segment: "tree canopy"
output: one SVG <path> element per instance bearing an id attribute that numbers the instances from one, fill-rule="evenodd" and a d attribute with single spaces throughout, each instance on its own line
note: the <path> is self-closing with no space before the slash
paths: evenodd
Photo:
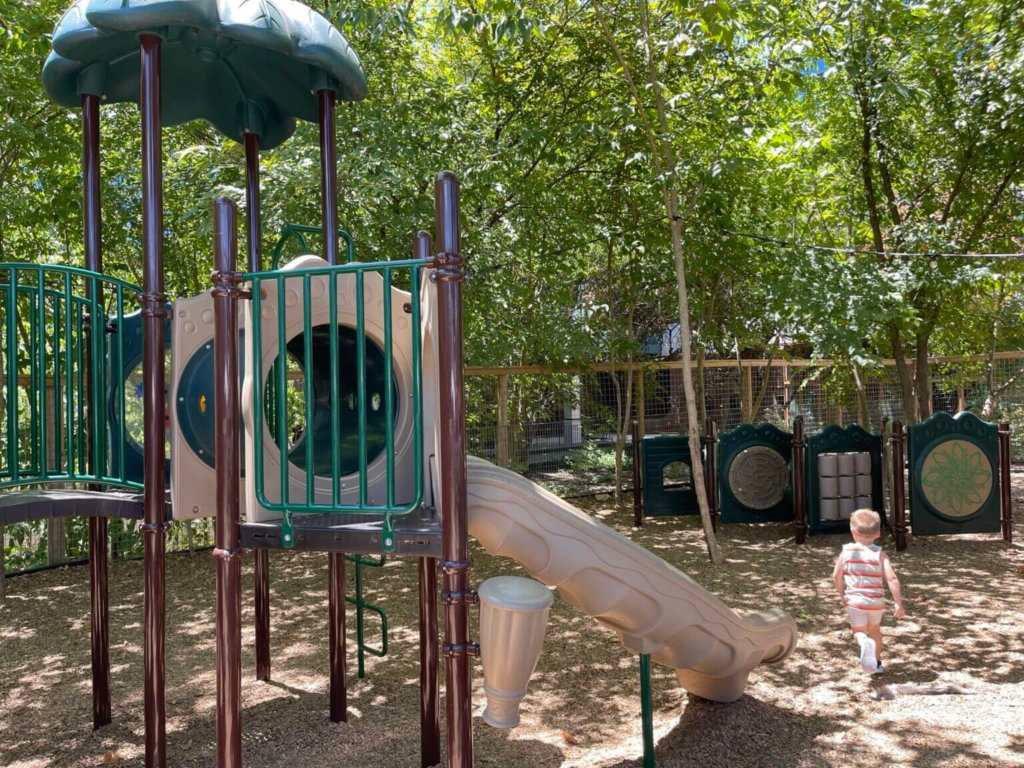
<path id="1" fill-rule="evenodd" d="M 676 277 L 685 268 L 694 357 L 781 354 L 796 341 L 865 375 L 885 358 L 896 358 L 909 421 L 930 409 L 927 356 L 1019 348 L 1023 337 L 1020 259 L 963 258 L 968 252 L 1020 253 L 1024 146 L 1024 9 L 992 0 L 661 1 L 479 0 L 444 2 L 313 2 L 350 40 L 366 69 L 369 97 L 338 108 L 340 216 L 363 260 L 407 257 L 413 233 L 432 221 L 432 178 L 446 167 L 462 177 L 466 251 L 472 276 L 467 288 L 467 360 L 473 364 L 565 364 L 632 358 L 648 338 L 680 322 Z M 4 0 L 0 13 L 0 259 L 81 264 L 80 114 L 49 102 L 39 80 L 51 32 L 67 0 Z M 188 296 L 206 288 L 211 263 L 210 206 L 214 195 L 231 194 L 244 204 L 242 148 L 199 121 L 165 130 L 166 281 L 170 293 Z M 105 260 L 108 272 L 140 281 L 139 113 L 133 104 L 105 105 L 102 141 Z M 291 141 L 263 155 L 263 203 L 267 244 L 285 222 L 318 223 L 320 202 L 316 126 L 302 122 Z M 680 262 L 672 248 L 677 226 Z"/>

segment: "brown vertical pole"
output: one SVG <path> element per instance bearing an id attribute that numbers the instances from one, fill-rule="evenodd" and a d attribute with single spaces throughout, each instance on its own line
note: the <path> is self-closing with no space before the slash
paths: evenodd
<path id="1" fill-rule="evenodd" d="M 262 237 L 259 136 L 253 133 L 246 133 L 244 139 L 246 176 L 248 271 L 255 272 L 262 268 Z M 270 602 L 269 549 L 256 549 L 254 555 L 254 588 L 256 663 L 257 679 L 268 682 L 271 678 L 270 635 Z"/>
<path id="2" fill-rule="evenodd" d="M 336 723 L 347 722 L 346 644 L 345 637 L 346 624 L 345 607 L 345 560 L 343 554 L 331 552 L 328 557 L 329 639 L 329 652 L 330 684 L 329 695 L 330 721 Z"/>
<path id="3" fill-rule="evenodd" d="M 886 528 L 890 528 L 886 505 L 886 500 L 891 490 L 888 478 L 889 470 L 891 463 L 885 460 L 889 458 L 886 448 L 886 436 L 889 419 L 887 416 L 883 416 L 880 421 L 880 430 L 879 434 L 882 447 L 881 453 L 882 469 L 881 479 L 882 485 L 882 508 L 878 511 L 880 515 L 882 525 Z M 888 447 L 891 453 L 891 441 Z"/>
<path id="4" fill-rule="evenodd" d="M 445 171 L 438 175 L 435 185 L 437 268 L 434 273 L 437 285 L 438 309 L 439 413 L 440 447 L 439 466 L 443 537 L 443 601 L 445 621 L 447 754 L 450 768 L 471 768 L 473 760 L 471 681 L 469 657 L 478 653 L 478 648 L 469 642 L 468 602 L 472 599 L 468 576 L 469 571 L 466 444 L 463 368 L 462 299 L 463 264 L 460 252 L 459 208 L 459 182 L 453 173 Z"/>
<path id="5" fill-rule="evenodd" d="M 704 427 L 705 433 L 704 437 L 705 455 L 703 464 L 704 468 L 705 492 L 713 529 L 717 531 L 716 513 L 717 501 L 716 495 L 715 458 L 715 447 L 714 424 L 712 418 L 706 418 Z"/>
<path id="6" fill-rule="evenodd" d="M 646 413 L 645 390 L 645 370 L 639 366 L 636 368 L 637 380 L 637 420 L 639 427 L 641 438 L 647 433 L 646 428 Z"/>
<path id="7" fill-rule="evenodd" d="M 425 768 L 441 764 L 440 734 L 440 716 L 438 625 L 437 612 L 438 584 L 437 570 L 438 562 L 436 558 L 421 558 L 418 565 L 419 581 L 419 632 L 420 654 L 421 720 L 421 765 Z M 431 244 L 429 232 L 418 231 L 413 240 L 413 258 L 426 261 L 431 258 Z"/>
<path id="8" fill-rule="evenodd" d="M 418 566 L 419 584 L 420 683 L 421 691 L 421 765 L 425 768 L 441 764 L 440 740 L 438 654 L 437 598 L 437 558 L 420 558 Z"/>
<path id="9" fill-rule="evenodd" d="M 805 542 L 808 530 L 807 509 L 805 494 L 805 480 L 806 464 L 803 417 L 798 417 L 794 420 L 792 438 L 793 492 L 794 520 L 795 543 L 799 545 Z"/>
<path id="10" fill-rule="evenodd" d="M 893 479 L 891 492 L 892 496 L 893 522 L 897 551 L 904 551 L 907 546 L 907 532 L 905 502 L 905 489 L 904 468 L 905 464 L 904 449 L 904 434 L 902 421 L 893 421 L 891 444 L 892 448 L 892 457 Z"/>
<path id="11" fill-rule="evenodd" d="M 345 562 L 343 553 L 329 553 L 328 574 L 330 682 L 330 721 L 335 722 L 347 722 L 345 606 L 344 596 L 345 584 Z M 321 167 L 322 225 L 324 248 L 324 259 L 334 266 L 339 261 L 338 236 L 338 212 L 335 106 L 335 92 L 329 89 L 318 90 Z"/>
<path id="12" fill-rule="evenodd" d="M 107 518 L 89 517 L 89 541 L 91 622 L 90 627 L 93 702 L 93 728 L 97 729 L 111 722 L 111 687 L 109 653 L 108 573 L 107 552 Z M 85 268 L 96 273 L 102 273 L 101 185 L 100 166 L 100 100 L 98 95 L 82 94 L 83 118 L 83 193 Z"/>
<path id="13" fill-rule="evenodd" d="M 329 89 L 318 90 L 320 148 L 321 160 L 322 224 L 323 228 L 324 258 L 329 264 L 337 264 L 339 260 L 338 235 L 338 198 L 336 149 L 335 92 Z"/>
<path id="14" fill-rule="evenodd" d="M 1011 450 L 1010 435 L 1010 424 L 1008 420 L 1001 420 L 998 425 L 999 467 L 1000 478 L 999 480 L 1001 523 L 1002 536 L 1005 542 L 1012 542 L 1012 499 L 1010 479 Z"/>
<path id="15" fill-rule="evenodd" d="M 635 419 L 632 423 L 632 454 L 633 468 L 632 472 L 633 486 L 633 499 L 634 527 L 643 527 L 642 476 L 642 452 L 639 421 Z"/>
<path id="16" fill-rule="evenodd" d="M 165 352 L 164 325 L 166 297 L 163 292 L 162 134 L 161 117 L 161 38 L 145 33 L 140 38 L 141 48 L 142 196 L 143 218 L 143 293 L 141 298 L 144 327 L 144 430 L 146 437 L 144 452 L 144 527 L 144 647 L 145 687 L 144 698 L 147 768 L 166 768 L 165 674 L 165 461 Z"/>
<path id="17" fill-rule="evenodd" d="M 214 239 L 215 265 L 213 290 L 215 318 L 215 405 L 218 416 L 215 435 L 217 512 L 214 556 L 217 562 L 217 768 L 241 768 L 241 562 L 238 478 L 240 474 L 239 446 L 238 339 L 237 304 L 240 278 L 237 272 L 237 225 L 235 203 L 227 197 L 217 197 L 214 207 Z"/>

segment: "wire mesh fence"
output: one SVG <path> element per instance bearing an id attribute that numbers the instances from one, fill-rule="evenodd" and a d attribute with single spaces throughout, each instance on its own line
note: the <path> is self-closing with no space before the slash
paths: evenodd
<path id="1" fill-rule="evenodd" d="M 470 453 L 510 468 L 566 496 L 629 491 L 632 479 L 632 421 L 638 420 L 642 434 L 685 433 L 687 422 L 681 367 L 675 362 L 632 367 L 600 365 L 586 372 L 566 373 L 538 367 L 494 369 L 467 368 L 467 432 Z M 746 422 L 770 422 L 788 431 L 797 415 L 803 416 L 808 435 L 830 423 L 853 424 L 867 416 L 866 426 L 876 432 L 883 417 L 902 419 L 902 393 L 893 364 L 863 374 L 860 397 L 851 368 L 825 362 L 744 360 L 740 362 L 708 361 L 703 371 L 704 416 L 713 418 L 720 433 Z M 988 358 L 934 359 L 930 367 L 933 411 L 971 410 L 980 414 L 990 391 L 1004 388 L 989 419 L 1007 419 L 1011 422 L 1013 461 L 1024 462 L 1024 375 L 1024 353 L 1003 353 L 994 358 L 989 381 Z M 3 530 L 4 570 L 9 574 L 88 558 L 88 523 L 83 517 L 64 520 L 10 525 Z M 168 535 L 167 551 L 187 551 L 213 546 L 212 520 L 173 523 Z M 109 524 L 110 557 L 116 561 L 142 556 L 143 537 L 137 521 L 111 520 Z"/>

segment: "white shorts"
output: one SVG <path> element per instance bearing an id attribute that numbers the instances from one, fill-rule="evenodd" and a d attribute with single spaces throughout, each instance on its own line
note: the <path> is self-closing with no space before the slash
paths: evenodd
<path id="1" fill-rule="evenodd" d="M 884 609 L 880 609 L 864 610 L 848 606 L 849 618 L 851 626 L 855 627 L 871 625 L 875 626 L 880 625 L 884 614 Z"/>

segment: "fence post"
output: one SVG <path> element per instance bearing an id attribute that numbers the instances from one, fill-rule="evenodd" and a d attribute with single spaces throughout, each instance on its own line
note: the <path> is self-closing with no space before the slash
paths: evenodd
<path id="1" fill-rule="evenodd" d="M 808 528 L 805 492 L 805 475 L 806 467 L 803 417 L 799 416 L 794 420 L 792 438 L 793 494 L 795 542 L 799 545 L 805 542 Z"/>
<path id="2" fill-rule="evenodd" d="M 641 438 L 647 434 L 646 425 L 645 390 L 645 372 L 643 366 L 637 366 L 636 370 L 637 374 L 637 421 Z"/>
<path id="3" fill-rule="evenodd" d="M 892 447 L 892 468 L 893 474 L 892 493 L 893 525 L 895 534 L 897 551 L 904 551 L 907 546 L 907 532 L 905 502 L 905 490 L 904 469 L 905 465 L 904 448 L 904 434 L 902 422 L 898 420 L 893 422 L 891 443 Z"/>
<path id="4" fill-rule="evenodd" d="M 717 490 L 715 466 L 715 428 L 714 421 L 709 417 L 705 419 L 704 431 L 705 455 L 704 460 L 705 490 L 713 531 L 717 531 L 716 513 L 717 501 Z"/>
<path id="5" fill-rule="evenodd" d="M 437 251 L 434 275 L 437 285 L 438 357 L 440 381 L 439 417 L 440 443 L 439 469 L 443 535 L 443 593 L 445 626 L 447 751 L 450 768 L 472 768 L 473 760 L 471 670 L 468 658 L 479 653 L 479 647 L 469 642 L 469 605 L 472 595 L 469 586 L 468 516 L 462 306 L 463 261 L 460 252 L 459 209 L 459 183 L 453 172 L 440 172 L 435 184 L 436 230 L 435 245 Z"/>
<path id="6" fill-rule="evenodd" d="M 638 527 L 643 527 L 642 484 L 642 473 L 641 469 L 642 457 L 640 426 L 638 420 L 633 420 L 632 425 L 632 448 L 633 470 L 633 499 L 634 525 Z"/>
<path id="7" fill-rule="evenodd" d="M 497 449 L 497 462 L 500 467 L 507 468 L 509 464 L 509 435 L 508 412 L 508 374 L 499 374 L 497 378 L 497 412 L 498 416 Z"/>
<path id="8" fill-rule="evenodd" d="M 239 450 L 238 339 L 237 303 L 241 278 L 237 271 L 237 228 L 235 203 L 227 197 L 218 197 L 215 202 L 214 225 L 215 270 L 212 275 L 215 318 L 214 352 L 215 356 L 216 460 L 216 546 L 213 555 L 216 559 L 217 581 L 216 642 L 217 650 L 217 768 L 241 768 L 241 562 L 238 476 L 240 472 Z"/>
<path id="9" fill-rule="evenodd" d="M 1011 446 L 1010 441 L 1010 424 L 1008 420 L 1001 420 L 998 425 L 999 467 L 1000 478 L 999 483 L 1001 515 L 1001 525 L 1003 541 L 1012 542 L 1012 498 L 1010 480 Z"/>
<path id="10" fill-rule="evenodd" d="M 882 470 L 881 474 L 882 492 L 882 508 L 879 512 L 883 526 L 890 528 L 888 511 L 891 504 L 890 494 L 891 490 L 891 441 L 887 441 L 887 436 L 889 420 L 888 416 L 883 416 L 880 421 L 880 433 Z"/>

